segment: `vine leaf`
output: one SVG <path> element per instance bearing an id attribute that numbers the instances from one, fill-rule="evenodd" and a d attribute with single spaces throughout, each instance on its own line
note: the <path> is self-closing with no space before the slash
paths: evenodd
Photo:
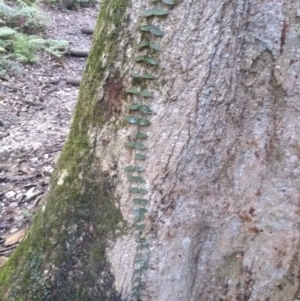
<path id="1" fill-rule="evenodd" d="M 138 110 L 140 107 L 140 105 L 135 103 L 134 103 L 130 105 L 129 104 L 128 109 L 133 111 L 135 110 Z"/>
<path id="2" fill-rule="evenodd" d="M 172 0 L 162 0 L 162 2 L 168 5 L 175 5 L 174 1 Z"/>
<path id="3" fill-rule="evenodd" d="M 138 118 L 134 116 L 126 116 L 125 119 L 128 123 L 132 124 L 136 124 L 142 126 L 147 126 L 151 125 L 151 122 L 149 120 L 142 118 Z M 139 109 L 141 112 L 150 114 L 152 113 L 150 109 L 146 106 L 140 106 Z M 144 148 L 140 148 L 136 147 L 134 148 L 141 149 L 146 149 L 146 147 Z M 137 145 L 140 143 L 136 143 Z M 134 146 L 129 146 L 132 147 Z"/>
<path id="4" fill-rule="evenodd" d="M 144 172 L 145 170 L 146 169 L 140 166 L 132 165 L 131 166 L 127 166 L 123 169 L 127 172 L 135 172 L 133 171 L 140 172 Z"/>
<path id="5" fill-rule="evenodd" d="M 164 34 L 163 30 L 162 32 L 161 29 L 159 27 L 152 25 L 150 29 L 150 32 L 154 35 L 159 36 L 163 36 Z"/>
<path id="6" fill-rule="evenodd" d="M 148 114 L 152 114 L 152 113 L 151 109 L 147 106 L 145 105 L 141 105 L 139 108 L 139 110 L 143 113 Z"/>
<path id="7" fill-rule="evenodd" d="M 127 172 L 132 172 L 136 170 L 136 166 L 127 166 L 123 169 Z"/>
<path id="8" fill-rule="evenodd" d="M 135 269 L 133 273 L 135 275 L 140 275 L 142 271 L 141 269 Z"/>
<path id="9" fill-rule="evenodd" d="M 137 124 L 141 126 L 147 126 L 151 125 L 151 122 L 148 120 L 143 118 L 139 118 Z"/>
<path id="10" fill-rule="evenodd" d="M 146 98 L 153 98 L 153 94 L 149 91 L 146 89 L 145 89 L 141 91 L 140 94 L 142 96 Z"/>
<path id="11" fill-rule="evenodd" d="M 133 281 L 134 283 L 138 283 L 141 282 L 141 278 L 142 277 L 139 276 L 135 277 Z"/>
<path id="12" fill-rule="evenodd" d="M 151 25 L 146 25 L 148 24 L 144 25 L 143 25 L 140 27 L 141 31 L 145 31 L 149 32 L 151 28 Z"/>
<path id="13" fill-rule="evenodd" d="M 133 202 L 137 205 L 146 205 L 148 201 L 147 199 L 135 198 L 134 197 Z"/>
<path id="14" fill-rule="evenodd" d="M 137 117 L 133 116 L 126 116 L 125 119 L 128 123 L 133 124 L 138 124 L 139 120 Z"/>
<path id="15" fill-rule="evenodd" d="M 149 47 L 153 49 L 153 50 L 160 51 L 160 49 L 159 45 L 153 42 L 150 42 L 146 40 L 143 40 L 142 42 L 137 45 L 137 49 L 140 50 L 146 47 Z"/>
<path id="16" fill-rule="evenodd" d="M 144 144 L 136 142 L 130 141 L 131 142 L 127 142 L 125 145 L 128 147 L 137 149 L 142 150 L 148 149 L 147 148 Z"/>
<path id="17" fill-rule="evenodd" d="M 148 9 L 143 12 L 142 12 L 141 16 L 143 17 L 160 16 L 164 16 L 168 15 L 168 11 L 167 11 L 163 9 Z"/>
<path id="18" fill-rule="evenodd" d="M 139 245 L 138 245 L 136 249 L 137 249 L 137 251 L 147 248 L 149 245 L 148 243 L 143 243 Z"/>
<path id="19" fill-rule="evenodd" d="M 138 222 L 138 221 L 142 221 L 145 220 L 145 215 L 136 215 L 134 218 L 134 220 Z M 141 242 L 142 238 L 140 238 L 136 237 L 136 242 Z"/>
<path id="20" fill-rule="evenodd" d="M 147 73 L 142 74 L 132 73 L 131 76 L 135 78 L 145 79 L 149 79 L 152 80 L 157 79 L 157 77 L 151 74 L 146 72 Z"/>
<path id="21" fill-rule="evenodd" d="M 141 31 L 144 31 L 149 32 L 156 36 L 160 36 L 160 37 L 164 35 L 164 33 L 158 26 L 152 25 L 143 25 L 140 27 Z"/>
<path id="22" fill-rule="evenodd" d="M 146 226 L 145 224 L 137 224 L 136 226 L 135 224 L 135 229 L 138 230 L 143 230 L 147 227 Z"/>
<path id="23" fill-rule="evenodd" d="M 130 186 L 129 191 L 136 194 L 146 194 L 147 192 L 147 190 L 142 188 L 136 187 L 131 187 Z"/>
<path id="24" fill-rule="evenodd" d="M 138 62 L 144 62 L 150 65 L 154 65 L 153 66 L 158 64 L 154 59 L 148 56 L 139 56 L 135 58 L 135 61 Z"/>
<path id="25" fill-rule="evenodd" d="M 135 154 L 135 159 L 138 160 L 144 160 L 148 157 L 146 155 L 138 153 Z"/>
<path id="26" fill-rule="evenodd" d="M 134 209 L 134 212 L 137 214 L 142 214 L 142 215 L 146 213 L 147 211 L 147 209 L 145 208 L 138 208 Z"/>
<path id="27" fill-rule="evenodd" d="M 158 44 L 154 43 L 151 43 L 150 41 L 149 46 L 149 47 L 157 51 L 160 51 L 160 48 Z"/>
<path id="28" fill-rule="evenodd" d="M 138 176 L 130 176 L 130 181 L 140 183 L 145 183 L 145 181 L 142 177 Z"/>
<path id="29" fill-rule="evenodd" d="M 150 45 L 150 43 L 148 41 L 144 40 L 138 44 L 137 47 L 139 49 L 141 49 L 145 47 L 149 47 Z"/>
<path id="30" fill-rule="evenodd" d="M 137 95 L 141 94 L 140 93 L 140 91 L 138 89 L 134 88 L 129 88 L 125 90 L 127 91 L 125 92 Z"/>
<path id="31" fill-rule="evenodd" d="M 139 139 L 147 139 L 149 136 L 146 134 L 142 132 L 138 132 L 136 135 L 136 138 Z"/>
<path id="32" fill-rule="evenodd" d="M 135 166 L 136 170 L 135 168 L 136 172 L 144 172 L 145 170 L 145 168 L 140 166 Z"/>

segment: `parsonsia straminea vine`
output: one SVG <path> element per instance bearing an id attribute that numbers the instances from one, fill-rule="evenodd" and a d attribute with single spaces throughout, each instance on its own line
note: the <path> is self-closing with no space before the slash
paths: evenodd
<path id="1" fill-rule="evenodd" d="M 126 92 L 134 102 L 128 105 L 129 116 L 125 116 L 125 120 L 131 125 L 135 125 L 137 129 L 134 140 L 125 143 L 126 147 L 132 148 L 135 152 L 134 161 L 134 165 L 126 166 L 124 170 L 128 173 L 129 181 L 133 184 L 128 188 L 133 196 L 133 203 L 135 240 L 137 244 L 136 253 L 134 261 L 134 270 L 132 284 L 132 301 L 142 301 L 143 297 L 144 285 L 142 277 L 144 272 L 148 267 L 149 252 L 147 238 L 144 231 L 146 227 L 145 221 L 147 212 L 147 206 L 148 200 L 144 197 L 148 192 L 143 186 L 146 181 L 142 176 L 146 171 L 141 162 L 147 158 L 146 153 L 147 148 L 146 143 L 148 136 L 142 129 L 151 125 L 148 116 L 152 114 L 151 106 L 148 105 L 154 97 L 154 92 L 149 91 L 147 87 L 147 81 L 152 80 L 157 80 L 158 78 L 146 69 L 152 69 L 159 66 L 158 59 L 158 55 L 160 48 L 158 44 L 154 41 L 163 36 L 164 32 L 157 26 L 151 23 L 158 17 L 166 17 L 169 13 L 169 9 L 176 5 L 175 0 L 151 0 L 157 7 L 150 8 L 142 12 L 140 16 L 145 22 L 139 28 L 142 37 L 141 41 L 136 47 L 138 54 L 143 50 L 143 55 L 137 55 L 134 62 L 145 65 L 145 72 L 141 74 L 135 72 L 131 72 L 132 82 L 132 87 L 128 88 Z"/>

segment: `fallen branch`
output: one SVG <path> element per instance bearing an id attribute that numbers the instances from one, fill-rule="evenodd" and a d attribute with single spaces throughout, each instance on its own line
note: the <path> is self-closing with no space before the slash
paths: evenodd
<path id="1" fill-rule="evenodd" d="M 94 28 L 81 28 L 81 33 L 85 34 L 89 34 L 92 35 L 94 31 Z"/>
<path id="2" fill-rule="evenodd" d="M 74 86 L 79 86 L 81 81 L 81 78 L 67 78 L 65 79 L 67 84 Z"/>
<path id="3" fill-rule="evenodd" d="M 70 55 L 76 57 L 87 57 L 89 53 L 89 50 L 82 50 L 74 49 L 70 49 L 68 53 Z"/>

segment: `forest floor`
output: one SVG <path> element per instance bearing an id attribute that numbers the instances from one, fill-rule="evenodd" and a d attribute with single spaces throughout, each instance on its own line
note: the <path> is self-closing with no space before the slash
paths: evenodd
<path id="1" fill-rule="evenodd" d="M 11 77 L 6 81 L 0 81 L 0 267 L 4 264 L 7 258 L 13 251 L 24 235 L 29 224 L 36 211 L 40 201 L 48 187 L 55 162 L 65 142 L 69 129 L 73 110 L 75 106 L 79 88 L 66 84 L 65 78 L 80 78 L 84 70 L 85 64 L 85 59 L 66 56 L 58 59 L 42 53 L 38 64 L 24 66 L 24 71 L 22 77 Z M 82 50 L 89 50 L 93 36 L 81 34 L 81 28 L 85 27 L 94 28 L 99 10 L 99 5 L 94 8 L 82 8 L 76 11 L 65 11 L 42 5 L 40 8 L 50 21 L 45 33 L 48 38 L 65 40 L 69 42 L 71 48 Z"/>

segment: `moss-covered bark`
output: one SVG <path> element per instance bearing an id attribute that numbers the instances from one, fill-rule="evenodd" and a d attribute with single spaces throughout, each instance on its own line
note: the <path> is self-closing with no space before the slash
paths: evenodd
<path id="1" fill-rule="evenodd" d="M 58 166 L 52 178 L 51 188 L 42 207 L 36 216 L 26 238 L 17 249 L 6 265 L 0 272 L 0 300 L 28 301 L 59 300 L 98 300 L 122 300 L 114 286 L 114 278 L 111 273 L 105 252 L 107 241 L 115 238 L 126 227 L 119 210 L 115 205 L 113 181 L 99 167 L 99 159 L 95 157 L 95 140 L 91 139 L 90 131 L 96 133 L 108 120 L 112 114 L 118 113 L 114 106 L 108 105 L 100 107 L 97 91 L 110 69 L 115 70 L 112 66 L 116 60 L 118 54 L 114 47 L 125 30 L 126 10 L 130 4 L 130 0 L 104 0 L 102 3 L 93 45 L 86 69 L 70 134 L 61 156 Z M 122 90 L 115 73 L 107 78 L 114 78 L 106 81 L 106 85 L 118 85 L 117 93 L 113 95 L 117 99 Z M 106 57 L 106 64 L 102 62 L 102 57 Z"/>

